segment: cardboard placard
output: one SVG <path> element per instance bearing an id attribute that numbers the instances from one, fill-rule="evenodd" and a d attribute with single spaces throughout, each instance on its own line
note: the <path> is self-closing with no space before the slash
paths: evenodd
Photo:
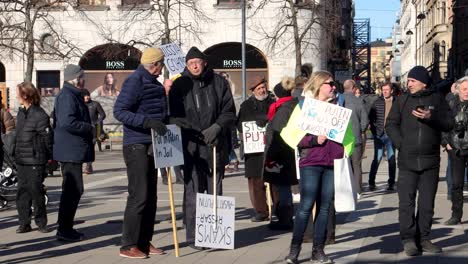
<path id="1" fill-rule="evenodd" d="M 197 193 L 196 208 L 196 220 L 195 241 L 195 245 L 201 247 L 227 249 L 234 249 L 235 221 L 235 197 L 217 196 L 217 214 L 214 213 L 213 208 L 214 196 L 207 194 Z"/>
<path id="2" fill-rule="evenodd" d="M 265 150 L 265 139 L 266 127 L 261 127 L 257 126 L 255 121 L 250 121 L 246 122 L 242 122 L 243 145 L 245 154 L 256 153 L 263 153 Z"/>
<path id="3" fill-rule="evenodd" d="M 178 45 L 174 43 L 168 43 L 170 44 L 161 45 L 160 47 L 164 54 L 165 55 L 164 62 L 167 69 L 170 73 L 170 75 L 175 75 L 181 73 L 184 69 L 186 65 L 185 62 L 185 55 Z"/>
<path id="4" fill-rule="evenodd" d="M 333 104 L 309 98 L 306 98 L 303 104 L 301 112 L 301 117 L 298 122 L 298 125 L 300 129 L 314 135 L 325 135 L 329 139 L 339 143 L 342 143 L 352 112 L 352 110 Z"/>
<path id="5" fill-rule="evenodd" d="M 163 168 L 181 165 L 183 165 L 184 161 L 182 145 L 182 140 L 181 131 L 179 127 L 175 125 L 167 125 L 167 131 L 165 135 L 161 136 L 156 133 L 152 129 L 152 137 L 153 147 L 155 166 L 157 168 Z"/>

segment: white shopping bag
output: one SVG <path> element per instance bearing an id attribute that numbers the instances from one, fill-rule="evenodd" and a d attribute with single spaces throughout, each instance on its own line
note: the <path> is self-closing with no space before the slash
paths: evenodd
<path id="1" fill-rule="evenodd" d="M 334 159 L 334 177 L 335 199 L 334 203 L 336 212 L 347 212 L 356 210 L 357 202 L 357 195 L 354 177 L 349 157 L 344 157 L 343 159 Z"/>

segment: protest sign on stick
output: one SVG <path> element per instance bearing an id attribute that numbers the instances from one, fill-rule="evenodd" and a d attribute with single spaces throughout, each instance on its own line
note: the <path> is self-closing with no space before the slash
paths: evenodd
<path id="1" fill-rule="evenodd" d="M 242 126 L 243 144 L 245 154 L 256 153 L 263 153 L 265 150 L 265 139 L 266 127 L 261 127 L 257 126 L 255 121 L 249 121 L 247 122 L 242 122 Z"/>
<path id="2" fill-rule="evenodd" d="M 175 125 L 167 125 L 167 132 L 163 135 L 159 135 L 152 130 L 153 140 L 153 150 L 155 165 L 156 168 L 163 168 L 175 166 L 182 165 L 184 164 L 184 160 L 182 146 L 182 140 L 181 131 L 179 127 Z"/>
<path id="3" fill-rule="evenodd" d="M 168 186 L 169 193 L 170 207 L 172 224 L 173 232 L 173 237 L 175 252 L 176 257 L 179 257 L 179 247 L 177 231 L 177 225 L 176 221 L 175 210 L 173 192 L 172 179 L 171 172 L 170 168 L 167 168 Z"/>
<path id="4" fill-rule="evenodd" d="M 235 197 L 217 196 L 217 203 L 214 203 L 213 195 L 207 194 L 197 193 L 196 208 L 196 219 L 195 242 L 195 246 L 201 247 L 227 249 L 234 249 L 235 219 Z M 213 206 L 216 206 L 217 212 L 216 217 L 213 213 Z"/>
<path id="5" fill-rule="evenodd" d="M 186 65 L 185 62 L 185 55 L 177 44 L 173 43 L 170 43 L 165 45 L 161 45 L 160 47 L 164 54 L 165 55 L 164 60 L 165 65 L 167 69 L 170 73 L 170 75 L 175 75 L 181 73 L 184 69 Z"/>
<path id="6" fill-rule="evenodd" d="M 302 115 L 298 122 L 299 128 L 304 131 L 313 135 L 325 135 L 329 139 L 339 143 L 342 143 L 352 112 L 352 110 L 333 104 L 310 98 L 306 98 L 303 104 L 301 114 Z"/>

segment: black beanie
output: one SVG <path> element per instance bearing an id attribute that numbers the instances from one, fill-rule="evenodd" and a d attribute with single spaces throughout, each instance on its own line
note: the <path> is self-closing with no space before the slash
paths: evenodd
<path id="1" fill-rule="evenodd" d="M 281 81 L 280 83 L 276 84 L 273 91 L 276 96 L 276 97 L 281 98 L 289 96 L 291 96 L 291 91 L 286 91 L 282 85 Z"/>
<path id="2" fill-rule="evenodd" d="M 90 92 L 86 89 L 82 89 L 81 92 L 82 97 L 86 96 L 90 96 Z"/>
<path id="3" fill-rule="evenodd" d="M 191 59 L 197 58 L 204 59 L 202 60 L 207 61 L 208 56 L 199 50 L 197 47 L 194 46 L 190 48 L 185 58 L 185 60 L 186 62 Z"/>
<path id="4" fill-rule="evenodd" d="M 427 85 L 425 86 L 430 86 L 431 82 L 431 79 L 428 72 L 426 68 L 422 66 L 414 66 L 409 72 L 407 78 L 412 78 L 417 80 L 425 84 Z"/>

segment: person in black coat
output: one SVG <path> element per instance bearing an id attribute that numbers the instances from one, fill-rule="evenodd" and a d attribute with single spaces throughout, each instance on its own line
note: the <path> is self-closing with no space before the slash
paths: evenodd
<path id="1" fill-rule="evenodd" d="M 84 188 L 82 173 L 82 166 L 84 162 L 89 162 L 94 161 L 92 126 L 88 110 L 81 95 L 82 86 L 84 81 L 84 72 L 78 65 L 66 65 L 64 72 L 64 82 L 63 86 L 55 100 L 54 111 L 54 132 L 53 159 L 61 162 L 61 169 L 63 180 L 58 219 L 57 239 L 63 241 L 74 242 L 82 240 L 84 235 L 73 228 L 74 217 Z"/>
<path id="2" fill-rule="evenodd" d="M 106 114 L 99 102 L 92 100 L 89 91 L 84 89 L 82 93 L 84 101 L 89 111 L 91 122 L 93 126 L 93 152 L 94 150 L 94 146 L 97 142 L 99 151 L 102 151 L 100 142 L 97 136 L 99 133 L 98 129 L 102 131 L 101 125 L 103 121 L 106 117 Z M 92 174 L 93 172 L 92 162 L 88 162 L 85 168 L 84 172 L 87 174 Z"/>
<path id="3" fill-rule="evenodd" d="M 260 76 L 256 76 L 251 80 L 250 88 L 252 95 L 246 101 L 241 104 L 237 120 L 237 127 L 240 133 L 243 134 L 243 122 L 255 121 L 258 127 L 265 127 L 267 123 L 267 115 L 270 105 L 275 101 L 267 94 L 267 83 L 264 77 Z M 267 221 L 269 217 L 268 214 L 268 207 L 266 201 L 266 195 L 264 183 L 262 177 L 263 173 L 264 153 L 255 153 L 245 154 L 245 177 L 248 178 L 248 183 L 250 198 L 256 215 L 250 220 L 253 222 Z"/>
<path id="4" fill-rule="evenodd" d="M 191 47 L 186 56 L 186 67 L 181 76 L 175 80 L 169 93 L 170 123 L 178 125 L 182 128 L 182 136 L 184 156 L 184 182 L 186 237 L 188 245 L 197 250 L 202 249 L 195 246 L 195 228 L 196 194 L 206 192 L 213 195 L 213 147 L 216 146 L 216 186 L 218 195 L 222 195 L 222 180 L 224 176 L 224 166 L 227 164 L 231 146 L 230 141 L 230 131 L 236 119 L 235 104 L 227 80 L 214 72 L 207 63 L 207 55 L 195 47 Z"/>
<path id="5" fill-rule="evenodd" d="M 15 149 L 15 160 L 17 165 L 18 175 L 17 208 L 19 216 L 19 228 L 15 231 L 18 233 L 25 233 L 31 231 L 31 204 L 34 208 L 34 219 L 38 227 L 38 231 L 45 233 L 49 232 L 47 225 L 47 216 L 45 200 L 45 191 L 43 186 L 43 182 L 46 175 L 45 165 L 51 157 L 52 151 L 52 130 L 50 124 L 49 117 L 44 110 L 40 106 L 40 94 L 33 84 L 27 82 L 23 82 L 17 86 L 17 97 L 22 107 L 20 107 L 17 116 L 16 144 Z"/>
<path id="6" fill-rule="evenodd" d="M 440 156 L 441 132 L 447 132 L 451 130 L 454 122 L 449 110 L 449 106 L 443 97 L 430 88 L 431 81 L 427 70 L 422 66 L 415 66 L 408 74 L 408 88 L 410 92 L 397 98 L 392 107 L 386 121 L 385 129 L 394 144 L 399 151 L 398 160 L 399 173 L 398 184 L 400 236 L 402 240 L 405 253 L 409 256 L 420 255 L 420 250 L 435 253 L 441 253 L 442 249 L 430 241 L 431 228 L 434 211 L 434 202 L 439 180 Z M 415 199 L 418 192 L 417 212 L 415 216 Z"/>

